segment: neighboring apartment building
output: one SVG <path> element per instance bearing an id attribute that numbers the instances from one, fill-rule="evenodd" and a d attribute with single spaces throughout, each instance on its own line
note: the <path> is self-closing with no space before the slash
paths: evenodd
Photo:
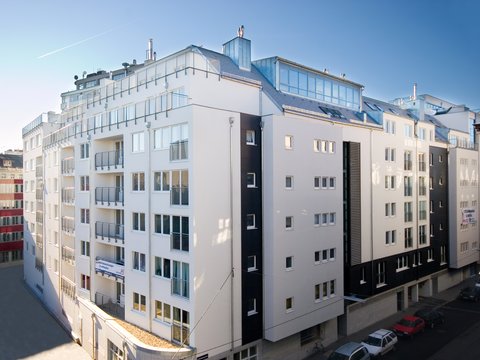
<path id="1" fill-rule="evenodd" d="M 451 200 L 441 188 L 427 188 L 430 177 L 446 177 L 443 187 L 456 182 L 445 162 L 431 170 L 427 164 L 431 153 L 446 155 L 449 148 L 448 139 L 436 135 L 439 126 L 397 106 L 363 97 L 360 84 L 277 57 L 251 61 L 250 41 L 240 36 L 224 44 L 222 54 L 195 45 L 156 61 L 150 45 L 146 62 L 111 72 L 100 71 L 75 81 L 76 89 L 62 94 L 62 113 L 42 115 L 23 129 L 25 145 L 40 136 L 40 146 L 25 148 L 25 181 L 31 183 L 26 214 L 25 276 L 28 284 L 93 357 L 114 359 L 141 358 L 252 359 L 297 358 L 307 356 L 315 341 L 330 343 L 373 319 L 391 314 L 417 298 L 442 288 L 451 278 L 447 262 L 449 238 L 446 230 L 434 238 L 429 223 L 446 221 Z M 149 341 L 145 334 L 135 337 L 127 323 L 156 335 Z M 429 213 L 430 200 L 445 202 L 435 216 Z M 424 130 L 429 138 L 418 137 Z"/>
<path id="2" fill-rule="evenodd" d="M 22 151 L 7 151 L 0 155 L 0 263 L 10 263 L 19 261 L 23 259 L 23 186 Z"/>

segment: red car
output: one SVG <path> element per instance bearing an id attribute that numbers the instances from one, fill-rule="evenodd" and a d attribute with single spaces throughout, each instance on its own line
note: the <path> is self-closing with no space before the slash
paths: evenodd
<path id="1" fill-rule="evenodd" d="M 406 335 L 411 337 L 416 334 L 425 330 L 425 321 L 417 316 L 407 315 L 402 318 L 398 323 L 394 325 L 393 329 L 397 335 L 402 336 Z"/>

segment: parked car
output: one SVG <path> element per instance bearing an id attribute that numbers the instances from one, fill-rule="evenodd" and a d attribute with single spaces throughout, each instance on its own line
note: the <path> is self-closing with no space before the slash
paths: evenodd
<path id="1" fill-rule="evenodd" d="M 476 287 L 467 287 L 462 289 L 459 295 L 459 298 L 464 300 L 468 300 L 472 301 L 477 302 L 480 300 L 480 287 L 474 286 Z"/>
<path id="2" fill-rule="evenodd" d="M 396 324 L 394 325 L 393 329 L 397 335 L 402 336 L 408 336 L 412 337 L 416 334 L 425 330 L 425 321 L 421 318 L 416 316 L 410 315 L 406 315 Z"/>
<path id="3" fill-rule="evenodd" d="M 359 343 L 353 342 L 349 342 L 336 349 L 334 352 L 332 352 L 328 358 L 328 360 L 367 360 L 371 359 L 367 348 L 363 345 Z"/>
<path id="4" fill-rule="evenodd" d="M 434 309 L 428 308 L 422 308 L 415 312 L 415 316 L 422 318 L 425 322 L 426 327 L 433 328 L 437 325 L 444 324 L 445 322 L 445 318 L 443 312 Z"/>
<path id="5" fill-rule="evenodd" d="M 398 341 L 397 335 L 393 332 L 389 330 L 381 329 L 369 335 L 362 343 L 367 349 L 371 357 L 379 357 L 387 353 L 392 350 L 395 350 L 395 346 Z"/>

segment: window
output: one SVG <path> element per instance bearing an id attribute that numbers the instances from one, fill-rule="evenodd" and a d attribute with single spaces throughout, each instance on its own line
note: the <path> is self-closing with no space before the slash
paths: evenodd
<path id="1" fill-rule="evenodd" d="M 429 160 L 429 166 L 433 166 L 433 161 L 434 157 L 433 153 L 430 153 Z"/>
<path id="2" fill-rule="evenodd" d="M 89 158 L 89 143 L 82 143 L 84 144 L 80 144 L 80 159 L 84 159 Z"/>
<path id="3" fill-rule="evenodd" d="M 394 217 L 396 214 L 396 203 L 386 203 L 385 206 L 385 216 L 390 217 Z"/>
<path id="4" fill-rule="evenodd" d="M 83 274 L 81 274 L 81 288 L 85 290 L 90 290 L 90 276 Z"/>
<path id="5" fill-rule="evenodd" d="M 388 245 L 394 245 L 396 242 L 396 230 L 389 230 L 391 231 L 386 231 L 385 240 L 385 244 Z"/>
<path id="6" fill-rule="evenodd" d="M 435 261 L 434 260 L 434 249 L 428 249 L 427 252 L 427 262 Z"/>
<path id="7" fill-rule="evenodd" d="M 247 261 L 247 270 L 248 272 L 257 270 L 256 263 L 256 256 L 254 255 L 250 255 L 252 256 L 248 256 Z"/>
<path id="8" fill-rule="evenodd" d="M 412 203 L 413 202 L 405 202 L 404 205 L 404 221 L 407 222 L 412 222 L 413 220 Z"/>
<path id="9" fill-rule="evenodd" d="M 134 251 L 133 253 L 132 251 L 133 257 L 132 256 L 133 262 L 133 268 L 134 270 L 138 270 L 144 272 L 145 272 L 145 260 L 146 262 L 145 254 Z"/>
<path id="10" fill-rule="evenodd" d="M 165 215 L 155 214 L 154 221 L 154 233 L 168 235 L 170 234 L 170 215 Z"/>
<path id="11" fill-rule="evenodd" d="M 321 150 L 321 145 L 322 141 L 317 139 L 314 139 L 313 142 L 313 148 L 314 152 L 320 152 Z"/>
<path id="12" fill-rule="evenodd" d="M 288 256 L 287 258 L 286 256 L 286 260 L 285 264 L 286 270 L 292 270 L 293 268 L 293 258 L 292 256 Z"/>
<path id="13" fill-rule="evenodd" d="M 257 355 L 257 351 L 256 346 L 252 346 L 234 354 L 233 360 L 256 360 L 258 359 Z"/>
<path id="14" fill-rule="evenodd" d="M 322 177 L 322 189 L 327 189 L 328 187 L 328 177 Z"/>
<path id="15" fill-rule="evenodd" d="M 443 177 L 439 177 L 439 185 L 442 186 L 443 184 Z"/>
<path id="16" fill-rule="evenodd" d="M 320 220 L 321 214 L 314 214 L 314 224 L 315 226 L 319 226 L 320 224 Z"/>
<path id="17" fill-rule="evenodd" d="M 315 177 L 314 178 L 314 189 L 319 189 L 320 187 L 320 181 L 321 177 L 317 176 Z"/>
<path id="18" fill-rule="evenodd" d="M 176 307 L 173 307 L 173 319 L 172 336 L 172 340 L 182 344 L 189 345 L 189 338 L 190 334 L 189 325 L 190 327 L 189 313 L 188 311 L 182 310 Z"/>
<path id="19" fill-rule="evenodd" d="M 287 216 L 285 219 L 285 227 L 288 231 L 289 230 L 293 229 L 293 217 L 291 216 Z"/>
<path id="20" fill-rule="evenodd" d="M 321 143 L 321 152 L 326 153 L 327 151 L 328 146 L 328 142 L 324 140 L 322 140 Z"/>
<path id="21" fill-rule="evenodd" d="M 404 196 L 412 196 L 412 177 L 410 176 L 404 176 Z"/>
<path id="22" fill-rule="evenodd" d="M 396 270 L 397 272 L 402 271 L 408 269 L 409 266 L 408 255 L 404 255 L 397 258 L 397 266 Z"/>
<path id="23" fill-rule="evenodd" d="M 90 255 L 90 242 L 81 240 L 81 255 L 89 257 Z"/>
<path id="24" fill-rule="evenodd" d="M 411 170 L 412 170 L 412 155 L 411 151 L 405 151 L 404 154 L 404 170 L 408 171 Z"/>
<path id="25" fill-rule="evenodd" d="M 285 149 L 293 149 L 293 136 L 289 135 L 286 135 L 285 138 Z"/>
<path id="26" fill-rule="evenodd" d="M 336 219 L 336 213 L 330 213 L 329 216 L 329 224 L 331 225 L 335 225 Z"/>
<path id="27" fill-rule="evenodd" d="M 376 280 L 376 286 L 378 287 L 382 286 L 386 284 L 385 269 L 385 262 L 379 262 L 378 264 L 377 262 Z"/>
<path id="28" fill-rule="evenodd" d="M 110 111 L 108 115 L 109 115 L 109 125 L 114 125 L 118 123 L 118 109 Z"/>
<path id="29" fill-rule="evenodd" d="M 145 213 L 141 213 L 133 212 L 132 215 L 132 224 L 133 230 L 140 231 L 145 231 Z"/>
<path id="30" fill-rule="evenodd" d="M 188 124 L 184 123 L 186 124 L 182 124 L 171 126 L 171 144 L 163 144 L 168 146 L 170 151 L 170 161 L 184 160 L 188 158 Z"/>
<path id="31" fill-rule="evenodd" d="M 145 147 L 145 142 L 144 138 L 145 136 L 144 132 L 140 132 L 136 133 L 133 133 L 132 136 L 132 152 L 142 152 L 145 150 L 144 145 Z"/>
<path id="32" fill-rule="evenodd" d="M 176 170 L 171 172 L 172 177 L 171 178 L 171 205 L 189 205 L 189 189 L 188 174 L 188 170 Z"/>
<path id="33" fill-rule="evenodd" d="M 440 153 L 440 155 L 438 155 L 438 160 L 440 163 L 443 162 L 443 157 Z"/>
<path id="34" fill-rule="evenodd" d="M 366 268 L 364 267 L 361 268 L 360 284 L 366 284 Z"/>
<path id="35" fill-rule="evenodd" d="M 257 314 L 256 307 L 256 298 L 249 298 L 247 301 L 247 316 L 251 316 Z"/>
<path id="36" fill-rule="evenodd" d="M 323 213 L 322 216 L 322 223 L 320 223 L 324 226 L 328 224 L 328 213 Z"/>
<path id="37" fill-rule="evenodd" d="M 328 152 L 331 154 L 335 153 L 336 149 L 336 145 L 335 142 L 331 141 L 329 141 L 328 144 Z"/>
<path id="38" fill-rule="evenodd" d="M 434 189 L 433 184 L 433 177 L 429 177 L 429 189 L 432 190 Z"/>
<path id="39" fill-rule="evenodd" d="M 412 138 L 413 134 L 413 129 L 411 125 L 409 125 L 405 124 L 404 127 L 404 136 L 408 138 Z"/>
<path id="40" fill-rule="evenodd" d="M 293 176 L 286 176 L 285 179 L 285 188 L 288 189 L 292 189 L 293 187 Z"/>
<path id="41" fill-rule="evenodd" d="M 394 190 L 396 186 L 396 176 L 394 175 L 386 175 L 385 178 L 385 189 L 389 189 Z"/>
<path id="42" fill-rule="evenodd" d="M 172 223 L 171 244 L 171 248 L 175 250 L 185 251 L 189 252 L 189 218 L 181 216 L 172 216 Z"/>
<path id="43" fill-rule="evenodd" d="M 320 293 L 320 284 L 316 284 L 314 287 L 314 300 L 317 302 L 321 300 Z"/>
<path id="44" fill-rule="evenodd" d="M 80 176 L 80 191 L 89 191 L 89 176 Z"/>
<path id="45" fill-rule="evenodd" d="M 172 294 L 178 295 L 189 299 L 189 265 L 190 264 L 178 261 L 173 261 L 172 272 L 171 284 L 172 288 Z"/>
<path id="46" fill-rule="evenodd" d="M 463 252 L 469 251 L 468 250 L 468 242 L 462 242 L 460 245 L 460 251 Z"/>
<path id="47" fill-rule="evenodd" d="M 328 251 L 329 250 L 325 249 L 323 250 L 322 251 L 322 262 L 327 262 L 328 260 Z"/>
<path id="48" fill-rule="evenodd" d="M 331 248 L 329 251 L 329 261 L 333 261 L 335 260 L 335 256 L 336 250 L 335 248 Z"/>
<path id="49" fill-rule="evenodd" d="M 246 130 L 246 144 L 249 145 L 255 145 L 256 143 L 255 135 L 255 131 L 253 130 Z"/>
<path id="50" fill-rule="evenodd" d="M 84 224 L 89 224 L 90 222 L 90 210 L 88 209 L 80 209 L 80 222 Z"/>
<path id="51" fill-rule="evenodd" d="M 155 264 L 154 262 L 155 268 L 155 276 L 159 276 L 170 279 L 171 275 L 171 265 L 170 267 L 171 262 L 170 259 L 167 259 L 155 256 Z"/>
<path id="52" fill-rule="evenodd" d="M 420 225 L 419 228 L 419 244 L 422 245 L 426 244 L 426 225 Z"/>
<path id="53" fill-rule="evenodd" d="M 137 311 L 145 312 L 146 310 L 146 299 L 145 295 L 142 295 L 138 293 L 134 292 L 133 295 L 133 309 Z"/>
<path id="54" fill-rule="evenodd" d="M 255 188 L 256 186 L 256 174 L 254 173 L 248 173 L 247 172 L 246 177 L 247 188 Z"/>
<path id="55" fill-rule="evenodd" d="M 336 178 L 334 177 L 330 177 L 329 180 L 329 189 L 335 189 L 336 185 Z"/>
<path id="56" fill-rule="evenodd" d="M 145 180 L 144 173 L 142 172 L 135 172 L 133 173 L 132 174 L 132 191 L 145 191 Z"/>
<path id="57" fill-rule="evenodd" d="M 426 178 L 424 176 L 420 176 L 419 179 L 419 196 L 426 196 Z"/>
<path id="58" fill-rule="evenodd" d="M 290 298 L 287 298 L 285 302 L 286 312 L 290 312 L 293 311 L 293 297 L 288 297 Z"/>
<path id="59" fill-rule="evenodd" d="M 413 228 L 411 227 L 404 229 L 404 236 L 405 248 L 409 248 L 413 247 Z"/>
<path id="60" fill-rule="evenodd" d="M 154 191 L 170 191 L 170 172 L 168 171 L 156 171 L 158 172 L 154 172 Z"/>
<path id="61" fill-rule="evenodd" d="M 395 158 L 396 152 L 395 148 L 391 148 L 387 147 L 386 149 L 385 147 L 385 161 L 391 162 L 395 162 Z"/>
<path id="62" fill-rule="evenodd" d="M 170 305 L 166 303 L 162 303 L 161 301 L 155 301 L 155 318 L 159 320 L 167 323 L 171 323 L 171 307 Z"/>
<path id="63" fill-rule="evenodd" d="M 444 245 L 443 244 L 440 248 L 440 262 L 441 264 L 445 264 L 447 263 L 446 252 L 446 246 Z"/>
<path id="64" fill-rule="evenodd" d="M 426 220 L 427 218 L 427 207 L 426 209 L 427 202 L 425 201 L 419 201 L 419 220 Z"/>
<path id="65" fill-rule="evenodd" d="M 426 171 L 426 165 L 425 154 L 423 153 L 419 153 L 418 156 L 418 161 L 419 171 L 423 171 L 422 172 Z"/>
<path id="66" fill-rule="evenodd" d="M 396 132 L 396 124 L 394 121 L 390 120 L 385 120 L 383 126 L 384 124 L 384 131 L 387 133 L 391 134 L 395 134 Z"/>
<path id="67" fill-rule="evenodd" d="M 425 140 L 426 138 L 426 129 L 421 127 L 418 130 L 418 138 L 421 140 Z"/>
<path id="68" fill-rule="evenodd" d="M 255 214 L 247 214 L 246 218 L 246 222 L 247 230 L 251 229 L 255 229 Z"/>

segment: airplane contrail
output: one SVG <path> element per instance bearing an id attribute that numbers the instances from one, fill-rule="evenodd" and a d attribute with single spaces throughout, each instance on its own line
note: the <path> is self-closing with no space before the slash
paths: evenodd
<path id="1" fill-rule="evenodd" d="M 37 59 L 41 59 L 59 52 L 64 50 L 78 45 L 88 41 L 104 35 L 116 29 L 114 28 L 113 28 L 97 34 L 84 39 L 71 44 L 67 45 L 63 47 L 44 54 L 37 57 Z"/>

